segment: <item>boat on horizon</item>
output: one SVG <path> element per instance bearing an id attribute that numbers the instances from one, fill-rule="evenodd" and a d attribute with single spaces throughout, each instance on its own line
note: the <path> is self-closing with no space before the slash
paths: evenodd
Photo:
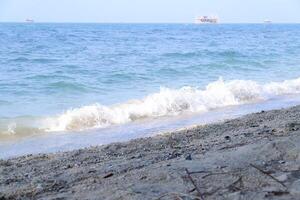
<path id="1" fill-rule="evenodd" d="M 219 23 L 219 18 L 216 16 L 198 16 L 197 18 L 196 16 L 195 23 L 198 24 L 215 24 Z"/>
<path id="2" fill-rule="evenodd" d="M 264 20 L 265 25 L 266 24 L 268 24 L 272 23 L 272 21 L 268 19 Z"/>
<path id="3" fill-rule="evenodd" d="M 25 20 L 25 22 L 30 23 L 34 23 L 34 20 L 33 19 L 29 19 L 29 18 Z"/>

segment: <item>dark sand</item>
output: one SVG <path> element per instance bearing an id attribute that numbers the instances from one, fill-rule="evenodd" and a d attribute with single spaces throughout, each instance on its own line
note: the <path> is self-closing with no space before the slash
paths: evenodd
<path id="1" fill-rule="evenodd" d="M 62 153 L 52 154 L 31 155 L 0 161 L 0 199 L 144 199 L 206 199 L 300 199 L 300 106 L 291 108 L 251 114 L 240 118 L 224 122 L 182 130 L 150 138 L 137 139 L 126 143 L 119 143 Z"/>

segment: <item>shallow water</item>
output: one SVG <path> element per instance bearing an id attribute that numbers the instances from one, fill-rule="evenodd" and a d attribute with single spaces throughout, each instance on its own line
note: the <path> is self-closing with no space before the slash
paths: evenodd
<path id="1" fill-rule="evenodd" d="M 19 24 L 1 23 L 0 28 L 0 138 L 2 142 L 13 141 L 17 142 L 21 138 L 31 136 L 30 139 L 44 135 L 55 138 L 62 134 L 69 133 L 73 138 L 74 132 L 86 135 L 88 144 L 96 133 L 106 132 L 106 138 L 92 144 L 100 144 L 115 140 L 109 138 L 119 138 L 117 130 L 121 128 L 123 132 L 130 132 L 134 135 L 139 134 L 129 127 L 140 124 L 156 131 L 167 130 L 177 124 L 176 128 L 191 124 L 196 116 L 205 116 L 223 108 L 246 105 L 262 105 L 275 99 L 285 99 L 286 95 L 299 95 L 300 88 L 300 25 L 288 24 L 238 24 L 210 25 L 176 24 Z M 51 142 L 45 142 L 46 148 L 51 149 Z M 181 124 L 188 115 L 189 123 Z M 164 124 L 155 128 L 157 123 Z M 125 134 L 124 139 L 131 137 Z M 165 119 L 172 120 L 168 124 Z"/>
<path id="2" fill-rule="evenodd" d="M 221 122 L 225 120 L 237 118 L 243 115 L 264 110 L 279 109 L 297 105 L 300 105 L 300 96 L 286 96 L 258 103 L 259 104 L 249 104 L 238 106 L 227 107 L 202 114 L 184 115 L 173 117 L 167 117 L 130 123 L 124 125 L 114 126 L 107 128 L 68 133 L 69 132 L 57 132 L 50 134 L 45 134 L 33 137 L 29 137 L 25 139 L 21 139 L 13 141 L 0 142 L 0 158 L 10 158 L 27 154 L 50 153 L 66 151 L 93 146 L 109 144 L 115 142 L 125 142 L 134 139 L 145 137 L 149 137 L 165 133 L 171 131 L 180 130 L 192 127 L 195 125 L 202 125 L 212 123 Z"/>

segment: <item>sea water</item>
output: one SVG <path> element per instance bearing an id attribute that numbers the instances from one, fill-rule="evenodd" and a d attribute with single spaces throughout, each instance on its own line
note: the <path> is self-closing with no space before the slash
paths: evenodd
<path id="1" fill-rule="evenodd" d="M 13 155 L 16 151 L 24 153 L 46 151 L 55 146 L 55 151 L 100 144 L 147 136 L 151 133 L 196 124 L 200 121 L 205 122 L 227 113 L 226 117 L 234 116 L 233 110 L 239 109 L 239 114 L 266 108 L 277 108 L 297 104 L 300 92 L 300 24 L 228 24 L 206 25 L 184 24 L 76 24 L 0 23 L 0 156 Z"/>

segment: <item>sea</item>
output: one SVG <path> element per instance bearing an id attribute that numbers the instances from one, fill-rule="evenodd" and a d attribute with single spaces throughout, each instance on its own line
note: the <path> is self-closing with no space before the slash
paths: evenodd
<path id="1" fill-rule="evenodd" d="M 203 25 L 189 24 L 105 24 L 89 23 L 85 24 L 75 23 L 0 23 L 0 159 L 22 155 L 63 151 L 151 136 L 200 124 L 207 124 L 241 116 L 248 113 L 271 109 L 277 109 L 300 104 L 300 24 L 207 24 Z"/>

